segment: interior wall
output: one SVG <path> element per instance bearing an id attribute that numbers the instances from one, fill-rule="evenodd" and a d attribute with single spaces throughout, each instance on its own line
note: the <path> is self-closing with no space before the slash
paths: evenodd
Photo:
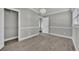
<path id="1" fill-rule="evenodd" d="M 6 40 L 10 38 L 18 37 L 18 12 L 7 9 L 4 9 L 4 39 Z"/>
<path id="2" fill-rule="evenodd" d="M 39 32 L 39 19 L 40 19 L 38 15 L 34 12 L 28 8 L 18 8 L 19 11 L 20 9 L 20 40 L 22 40 L 22 39 L 32 35 L 40 33 Z"/>
<path id="3" fill-rule="evenodd" d="M 71 12 L 70 11 L 66 11 L 64 12 L 63 12 L 55 14 L 49 16 L 49 24 L 50 28 L 49 26 L 49 31 L 50 33 L 62 35 L 70 37 L 72 36 L 72 25 Z"/>
<path id="4" fill-rule="evenodd" d="M 0 49 L 3 48 L 4 44 L 4 15 L 3 12 L 4 14 L 3 8 L 0 8 Z"/>
<path id="5" fill-rule="evenodd" d="M 79 8 L 74 8 L 72 11 L 73 24 L 73 40 L 76 50 L 78 50 L 79 48 Z"/>
<path id="6" fill-rule="evenodd" d="M 75 28 L 75 37 L 74 42 L 76 46 L 77 50 L 79 47 L 79 28 Z M 78 25 L 78 27 L 79 27 L 79 26 Z"/>

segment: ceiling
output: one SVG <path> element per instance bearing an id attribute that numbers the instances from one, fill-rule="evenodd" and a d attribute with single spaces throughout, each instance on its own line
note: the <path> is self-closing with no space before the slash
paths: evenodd
<path id="1" fill-rule="evenodd" d="M 47 13 L 49 13 L 58 11 L 67 9 L 69 8 L 47 8 L 46 11 L 47 9 Z"/>
<path id="2" fill-rule="evenodd" d="M 47 16 L 53 14 L 60 12 L 64 10 L 71 10 L 68 8 L 29 8 L 31 9 L 35 12 L 41 16 Z M 46 9 L 46 13 L 43 15 L 41 15 L 40 10 L 41 9 Z M 22 9 L 24 8 L 20 8 L 18 9 Z M 26 10 L 25 7 L 24 10 Z"/>
<path id="3" fill-rule="evenodd" d="M 34 10 L 32 11 L 34 11 L 38 14 L 42 16 L 47 16 L 45 15 L 52 14 L 58 12 L 60 12 L 62 10 L 68 10 L 70 8 L 29 8 Z M 41 9 L 46 9 L 46 13 L 43 15 L 41 15 L 40 10 Z M 18 9 L 22 9 L 24 8 L 20 8 Z M 26 10 L 25 7 L 24 10 Z"/>
<path id="4" fill-rule="evenodd" d="M 40 12 L 40 8 L 32 8 L 38 11 L 39 12 Z"/>
<path id="5" fill-rule="evenodd" d="M 47 13 L 56 12 L 57 11 L 69 9 L 70 8 L 45 8 L 47 12 Z M 39 13 L 41 8 L 33 8 L 36 10 L 37 10 Z"/>

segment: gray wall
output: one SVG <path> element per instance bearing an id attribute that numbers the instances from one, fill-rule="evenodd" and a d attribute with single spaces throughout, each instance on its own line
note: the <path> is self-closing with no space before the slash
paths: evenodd
<path id="1" fill-rule="evenodd" d="M 10 38 L 17 37 L 18 37 L 18 12 L 12 11 L 13 10 L 4 9 L 4 38 L 5 40 Z"/>
<path id="2" fill-rule="evenodd" d="M 50 25 L 49 30 L 50 28 L 49 32 L 52 33 L 62 35 L 71 37 L 72 35 L 72 27 L 71 29 L 72 26 L 71 13 L 70 11 L 68 11 L 64 12 L 55 14 L 49 16 L 49 27 Z"/>
<path id="3" fill-rule="evenodd" d="M 27 8 L 18 8 L 18 11 L 19 9 L 21 14 L 20 15 L 20 39 L 27 37 L 31 35 L 33 35 L 39 33 L 39 17 L 36 13 L 31 10 Z"/>
<path id="4" fill-rule="evenodd" d="M 76 46 L 77 50 L 79 47 L 79 25 L 78 28 L 74 28 L 75 30 L 75 37 L 74 42 Z"/>
<path id="5" fill-rule="evenodd" d="M 4 45 L 4 21 L 3 16 L 4 18 L 3 14 L 4 16 L 3 11 L 3 10 L 4 9 L 0 8 L 0 50 Z"/>
<path id="6" fill-rule="evenodd" d="M 73 14 L 72 12 L 73 24 L 73 41 L 76 49 L 78 50 L 79 48 L 79 15 L 78 17 L 79 13 L 79 8 L 75 8 L 72 10 Z"/>

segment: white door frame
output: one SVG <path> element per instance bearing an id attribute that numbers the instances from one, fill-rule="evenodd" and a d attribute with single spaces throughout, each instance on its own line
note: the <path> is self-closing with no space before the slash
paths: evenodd
<path id="1" fill-rule="evenodd" d="M 19 10 L 12 8 L 6 8 L 6 9 L 18 12 L 18 41 L 20 41 L 20 10 Z M 4 9 L 5 9 L 5 8 L 4 7 Z M 4 20 L 4 17 L 3 18 Z"/>

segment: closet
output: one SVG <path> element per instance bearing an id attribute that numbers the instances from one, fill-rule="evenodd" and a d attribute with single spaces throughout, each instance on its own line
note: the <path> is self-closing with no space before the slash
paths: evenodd
<path id="1" fill-rule="evenodd" d="M 18 40 L 18 12 L 13 10 L 8 9 L 4 9 L 4 41 L 12 40 L 17 38 Z"/>

